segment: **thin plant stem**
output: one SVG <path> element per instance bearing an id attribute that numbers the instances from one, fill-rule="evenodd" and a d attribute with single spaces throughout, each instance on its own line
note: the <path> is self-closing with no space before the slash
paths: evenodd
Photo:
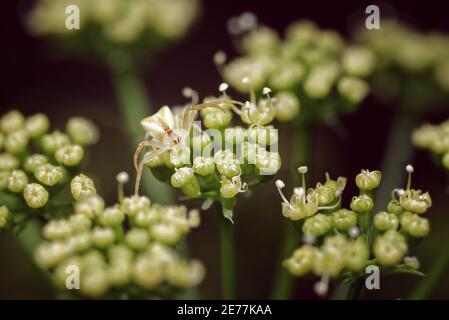
<path id="1" fill-rule="evenodd" d="M 449 265 L 449 251 L 445 247 L 436 260 L 433 264 L 426 278 L 421 281 L 409 296 L 408 299 L 413 300 L 419 300 L 426 299 L 430 294 L 435 286 L 439 281 L 443 275 L 448 269 Z"/>
<path id="2" fill-rule="evenodd" d="M 358 299 L 364 287 L 364 277 L 360 276 L 356 276 L 358 277 L 353 277 L 345 279 L 339 282 L 332 295 L 331 300 L 354 300 Z"/>
<path id="3" fill-rule="evenodd" d="M 412 132 L 416 127 L 418 123 L 417 116 L 398 111 L 394 116 L 391 126 L 387 147 L 384 153 L 384 157 L 382 167 L 382 183 L 376 193 L 376 201 L 373 213 L 374 213 L 384 210 L 390 200 L 391 190 L 398 188 L 402 185 L 405 177 L 405 166 L 413 159 L 414 150 L 411 141 L 411 136 Z M 372 231 L 368 236 L 372 240 Z"/>
<path id="4" fill-rule="evenodd" d="M 220 237 L 221 267 L 222 295 L 223 299 L 228 300 L 232 300 L 236 299 L 236 282 L 235 259 L 235 255 L 234 236 L 233 227 L 232 223 L 221 215 L 221 209 L 220 211 L 219 217 L 220 223 Z"/>
<path id="5" fill-rule="evenodd" d="M 152 112 L 148 96 L 133 64 L 125 59 L 120 60 L 116 58 L 110 62 L 109 66 L 113 77 L 116 94 L 119 101 L 119 105 L 120 111 L 132 148 L 136 146 L 138 142 L 144 139 L 144 132 L 140 124 L 142 119 L 149 116 Z M 142 186 L 146 193 L 155 201 L 162 204 L 170 204 L 173 200 L 173 196 L 169 187 L 155 178 L 149 170 L 145 170 L 142 180 Z"/>
<path id="6" fill-rule="evenodd" d="M 282 266 L 282 261 L 288 257 L 298 245 L 300 239 L 298 233 L 288 220 L 283 222 L 282 235 L 283 236 L 276 265 L 276 271 L 273 290 L 272 293 L 272 299 L 279 300 L 284 300 L 289 298 L 293 289 L 294 282 L 290 274 Z M 310 143 L 310 128 L 307 124 L 302 123 L 294 130 L 293 138 L 291 172 L 291 182 L 296 185 L 299 184 L 299 175 L 297 171 L 298 166 L 308 164 L 310 160 L 311 147 Z"/>

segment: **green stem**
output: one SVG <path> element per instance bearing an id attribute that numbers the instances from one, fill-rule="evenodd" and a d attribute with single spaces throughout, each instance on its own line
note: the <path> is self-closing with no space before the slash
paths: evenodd
<path id="1" fill-rule="evenodd" d="M 236 299 L 236 283 L 235 260 L 235 252 L 233 228 L 231 221 L 227 219 L 222 216 L 220 211 L 219 217 L 220 223 L 220 239 L 221 263 L 222 285 L 222 291 L 223 299 L 227 300 L 231 300 Z"/>
<path id="2" fill-rule="evenodd" d="M 152 113 L 149 100 L 147 96 L 143 85 L 132 62 L 122 56 L 119 58 L 111 59 L 109 66 L 113 77 L 116 94 L 118 98 L 121 115 L 125 125 L 132 148 L 134 148 L 138 142 L 144 139 L 144 132 L 140 125 L 142 119 L 151 115 Z M 162 204 L 170 204 L 173 200 L 173 196 L 169 187 L 163 183 L 157 180 L 149 170 L 145 170 L 142 180 L 142 186 L 146 193 L 155 201 Z"/>
<path id="3" fill-rule="evenodd" d="M 337 286 L 332 295 L 331 300 L 353 300 L 358 299 L 363 289 L 364 285 L 364 277 L 359 276 L 353 277 L 342 280 Z"/>
<path id="4" fill-rule="evenodd" d="M 446 247 L 444 249 L 431 267 L 430 271 L 427 275 L 427 277 L 422 280 L 410 295 L 408 298 L 411 300 L 419 300 L 426 299 L 432 291 L 436 284 L 438 283 L 442 276 L 447 270 L 449 266 L 449 251 Z"/>
<path id="5" fill-rule="evenodd" d="M 388 144 L 384 154 L 382 169 L 382 183 L 376 194 L 376 200 L 374 209 L 372 214 L 384 210 L 390 200 L 391 190 L 401 187 L 405 178 L 405 167 L 412 159 L 414 151 L 411 141 L 411 134 L 418 124 L 418 120 L 416 116 L 399 111 L 395 115 L 392 123 L 388 140 Z M 368 235 L 371 244 L 372 238 L 372 228 Z"/>
<path id="6" fill-rule="evenodd" d="M 298 245 L 300 240 L 297 232 L 288 221 L 284 221 L 282 232 L 283 237 L 276 266 L 277 270 L 275 276 L 275 281 L 272 294 L 272 299 L 279 300 L 284 300 L 290 297 L 293 287 L 294 282 L 290 274 L 282 266 L 282 261 L 288 257 Z M 292 147 L 291 182 L 295 185 L 299 185 L 299 175 L 297 171 L 298 166 L 303 165 L 308 165 L 311 155 L 311 136 L 310 127 L 303 123 L 295 129 L 292 141 L 294 142 Z"/>

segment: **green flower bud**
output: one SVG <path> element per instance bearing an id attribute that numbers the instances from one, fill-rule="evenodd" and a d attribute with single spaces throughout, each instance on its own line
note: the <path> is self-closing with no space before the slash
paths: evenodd
<path id="1" fill-rule="evenodd" d="M 308 274 L 312 270 L 317 249 L 314 247 L 309 245 L 305 245 L 300 248 L 295 250 L 292 256 L 288 259 L 283 262 L 283 266 L 289 271 L 289 273 L 295 276 L 302 276 Z"/>
<path id="2" fill-rule="evenodd" d="M 208 128 L 217 129 L 226 128 L 231 123 L 232 119 L 232 112 L 229 110 L 224 110 L 212 108 L 207 108 L 209 109 L 205 109 L 201 110 L 202 119 L 203 119 L 205 127 Z"/>
<path id="3" fill-rule="evenodd" d="M 200 186 L 196 177 L 195 176 L 192 168 L 183 167 L 178 169 L 175 169 L 175 173 L 171 177 L 171 185 L 175 188 L 180 188 L 187 197 L 191 198 L 195 198 L 201 196 Z"/>
<path id="4" fill-rule="evenodd" d="M 150 168 L 155 168 L 160 167 L 164 165 L 164 154 L 162 154 L 155 157 L 153 157 L 145 164 Z"/>
<path id="5" fill-rule="evenodd" d="M 381 172 L 376 170 L 376 171 L 363 170 L 358 174 L 355 179 L 357 187 L 362 190 L 372 190 L 377 188 L 380 184 L 382 176 Z"/>
<path id="6" fill-rule="evenodd" d="M 74 256 L 66 259 L 60 263 L 58 264 L 53 273 L 57 283 L 62 287 L 65 288 L 68 275 L 66 271 L 69 266 L 75 266 L 81 269 L 81 259 L 78 257 Z"/>
<path id="7" fill-rule="evenodd" d="M 87 119 L 80 117 L 74 117 L 69 119 L 66 126 L 66 131 L 74 143 L 82 146 L 89 145 L 94 145 L 98 140 L 99 136 L 99 132 L 97 128 L 94 123 Z"/>
<path id="8" fill-rule="evenodd" d="M 92 249 L 82 256 L 82 267 L 83 271 L 90 272 L 88 271 L 100 270 L 104 269 L 106 267 L 106 263 L 104 255 L 99 251 L 95 249 Z"/>
<path id="9" fill-rule="evenodd" d="M 355 240 L 347 243 L 345 253 L 345 266 L 350 270 L 357 272 L 361 271 L 364 269 L 369 257 L 369 251 L 367 246 L 365 242 L 361 236 Z"/>
<path id="10" fill-rule="evenodd" d="M 407 252 L 407 244 L 405 238 L 395 230 L 388 230 L 386 233 L 376 238 L 373 245 L 373 252 L 375 256 L 381 265 L 387 266 L 391 266 L 399 263 Z"/>
<path id="11" fill-rule="evenodd" d="M 270 76 L 268 84 L 276 91 L 281 90 L 287 90 L 291 89 L 300 82 L 303 78 L 305 74 L 305 70 L 304 66 L 300 63 L 295 61 L 285 61 L 278 65 L 275 72 L 273 72 Z"/>
<path id="12" fill-rule="evenodd" d="M 72 195 L 75 200 L 79 200 L 95 194 L 96 194 L 96 189 L 93 180 L 83 174 L 79 174 L 81 175 L 76 176 L 72 179 L 70 184 L 71 192 Z"/>
<path id="13" fill-rule="evenodd" d="M 317 26 L 313 22 L 309 21 L 298 21 L 293 23 L 288 27 L 286 31 L 286 35 L 288 40 L 302 45 L 306 45 L 314 39 L 319 31 Z"/>
<path id="14" fill-rule="evenodd" d="M 72 229 L 70 223 L 69 223 L 65 220 L 52 220 L 46 224 L 43 229 L 43 234 L 46 239 L 51 240 L 63 240 L 69 237 L 72 233 Z"/>
<path id="15" fill-rule="evenodd" d="M 374 53 L 370 50 L 366 48 L 360 47 L 350 47 L 345 50 L 343 54 L 342 61 L 343 69 L 349 74 L 354 76 L 365 77 L 369 76 L 372 72 L 375 66 L 375 57 Z"/>
<path id="16" fill-rule="evenodd" d="M 0 206 L 0 229 L 5 228 L 7 225 L 9 220 L 10 214 L 8 208 L 5 206 Z"/>
<path id="17" fill-rule="evenodd" d="M 137 251 L 144 250 L 148 245 L 149 241 L 150 241 L 148 232 L 144 229 L 134 228 L 130 230 L 129 230 L 126 235 L 126 242 L 129 247 L 134 250 L 139 250 Z"/>
<path id="18" fill-rule="evenodd" d="M 268 54 L 275 50 L 279 44 L 280 40 L 278 34 L 273 29 L 266 27 L 260 27 L 253 30 L 243 38 L 242 43 L 242 47 L 245 53 L 257 55 L 260 54 Z"/>
<path id="19" fill-rule="evenodd" d="M 0 118 L 0 130 L 6 133 L 10 133 L 17 130 L 21 129 L 23 127 L 25 120 L 23 115 L 19 112 L 15 110 L 12 110 Z"/>
<path id="20" fill-rule="evenodd" d="M 11 172 L 9 171 L 3 170 L 5 171 L 0 171 L 0 191 L 5 190 L 7 188 L 8 178 Z"/>
<path id="21" fill-rule="evenodd" d="M 39 182 L 48 186 L 53 186 L 61 182 L 64 176 L 64 171 L 61 167 L 52 165 L 53 164 L 45 164 L 40 166 L 35 170 L 34 174 L 36 178 Z"/>
<path id="22" fill-rule="evenodd" d="M 260 88 L 265 84 L 273 66 L 270 58 L 266 56 L 252 57 L 244 57 L 238 58 L 232 61 L 224 67 L 223 72 L 224 79 L 240 92 L 244 93 L 249 92 L 251 88 L 256 90 Z M 249 81 L 241 81 L 246 78 Z"/>
<path id="23" fill-rule="evenodd" d="M 304 234 L 308 235 L 312 235 L 317 237 L 325 234 L 330 231 L 333 225 L 333 221 L 331 217 L 324 214 L 319 213 L 305 220 L 305 221 L 302 229 Z"/>
<path id="24" fill-rule="evenodd" d="M 394 214 L 389 213 L 385 212 L 378 212 L 374 217 L 374 224 L 377 230 L 384 231 L 392 229 L 396 230 L 399 224 L 399 220 L 397 216 Z"/>
<path id="25" fill-rule="evenodd" d="M 246 129 L 239 126 L 234 126 L 236 127 L 231 127 L 226 129 L 224 133 L 225 135 L 225 143 L 230 146 L 239 145 L 241 145 L 245 140 L 247 136 L 247 131 Z"/>
<path id="26" fill-rule="evenodd" d="M 418 270 L 420 266 L 420 264 L 419 260 L 415 257 L 404 257 L 404 264 L 409 267 L 413 269 Z"/>
<path id="27" fill-rule="evenodd" d="M 92 243 L 91 238 L 91 234 L 88 232 L 84 232 L 76 234 L 75 234 L 70 237 L 68 241 L 69 245 L 72 247 L 75 252 L 79 253 L 83 253 L 90 249 Z"/>
<path id="28" fill-rule="evenodd" d="M 67 145 L 57 149 L 55 154 L 55 158 L 59 163 L 64 165 L 67 166 L 75 166 L 80 164 L 84 156 L 84 151 L 82 147 L 78 145 Z"/>
<path id="29" fill-rule="evenodd" d="M 22 192 L 28 183 L 28 179 L 24 171 L 20 170 L 13 170 L 9 176 L 8 175 L 7 184 L 7 189 L 12 192 L 17 193 L 18 193 Z"/>
<path id="30" fill-rule="evenodd" d="M 337 89 L 341 96 L 345 97 L 347 99 L 351 102 L 355 104 L 359 103 L 368 95 L 369 91 L 369 84 L 365 81 L 361 79 L 354 77 L 345 76 L 338 80 Z"/>
<path id="31" fill-rule="evenodd" d="M 430 230 L 430 228 L 428 220 L 410 212 L 404 212 L 401 217 L 401 223 L 402 229 L 414 237 L 419 238 L 427 236 Z"/>
<path id="32" fill-rule="evenodd" d="M 81 276 L 80 287 L 81 292 L 85 295 L 92 298 L 98 298 L 102 296 L 106 293 L 109 288 L 109 284 L 106 272 L 101 269 L 91 269 L 87 272 L 83 272 Z"/>
<path id="33" fill-rule="evenodd" d="M 146 289 L 153 289 L 157 287 L 164 279 L 164 275 L 165 271 L 164 264 L 148 255 L 142 253 L 136 260 L 134 264 L 133 275 L 134 281 L 139 285 Z"/>
<path id="34" fill-rule="evenodd" d="M 160 223 L 152 226 L 150 230 L 151 237 L 158 241 L 162 243 L 170 246 L 174 245 L 180 241 L 182 235 L 181 233 L 175 226 L 167 224 Z"/>
<path id="35" fill-rule="evenodd" d="M 404 210 L 414 212 L 420 214 L 426 212 L 428 208 L 432 205 L 432 201 L 428 192 L 422 194 L 421 190 L 415 190 L 406 190 L 399 198 L 399 202 Z"/>
<path id="36" fill-rule="evenodd" d="M 352 227 L 356 226 L 357 222 L 357 217 L 356 213 L 350 210 L 345 209 L 341 209 L 332 213 L 333 226 L 338 230 L 340 231 L 344 231 L 349 229 Z"/>
<path id="37" fill-rule="evenodd" d="M 283 91 L 276 94 L 275 98 L 275 102 L 274 104 L 276 112 L 276 119 L 282 122 L 288 122 L 294 120 L 300 112 L 300 101 L 292 92 Z"/>
<path id="38" fill-rule="evenodd" d="M 354 211 L 361 213 L 369 212 L 372 211 L 374 204 L 372 198 L 366 195 L 359 195 L 361 196 L 353 197 L 351 202 L 350 204 L 350 208 Z"/>
<path id="39" fill-rule="evenodd" d="M 262 146 L 269 146 L 274 144 L 278 142 L 278 130 L 274 128 L 272 127 L 274 126 L 267 126 L 265 127 L 260 127 L 248 129 L 248 137 L 250 142 L 252 143 L 256 143 Z"/>
<path id="40" fill-rule="evenodd" d="M 313 270 L 316 275 L 327 275 L 331 277 L 337 277 L 345 266 L 345 257 L 342 250 L 334 247 L 328 247 L 324 246 L 321 251 L 317 251 L 314 261 Z"/>
<path id="41" fill-rule="evenodd" d="M 109 260 L 111 263 L 122 262 L 130 262 L 132 261 L 134 257 L 134 253 L 130 248 L 123 244 L 117 244 L 119 245 L 114 245 L 108 248 L 108 256 Z"/>
<path id="42" fill-rule="evenodd" d="M 205 157 L 199 156 L 194 159 L 193 164 L 193 168 L 192 166 L 194 173 L 195 173 L 202 176 L 206 176 L 212 174 L 215 170 L 215 166 L 214 159 L 211 157 Z"/>
<path id="43" fill-rule="evenodd" d="M 318 200 L 318 205 L 321 206 L 327 206 L 333 203 L 336 199 L 335 191 L 334 190 L 319 183 L 318 183 L 315 189 L 313 189 L 309 192 Z"/>
<path id="44" fill-rule="evenodd" d="M 42 147 L 45 151 L 46 152 L 50 154 L 55 154 L 56 150 L 66 145 L 70 144 L 70 140 L 68 136 L 67 135 L 56 130 L 49 134 L 45 134 L 41 139 L 41 143 Z"/>
<path id="45" fill-rule="evenodd" d="M 4 153 L 0 154 L 0 171 L 4 171 L 8 170 L 9 171 L 19 168 L 20 163 L 18 158 L 8 153 Z"/>
<path id="46" fill-rule="evenodd" d="M 32 155 L 27 157 L 24 162 L 23 165 L 24 168 L 27 172 L 32 173 L 40 166 L 48 163 L 48 159 L 44 155 L 38 154 L 34 154 Z"/>
<path id="47" fill-rule="evenodd" d="M 134 222 L 137 227 L 146 228 L 152 225 L 158 221 L 159 221 L 160 217 L 159 211 L 157 209 L 151 208 L 148 210 L 139 212 L 135 218 L 134 217 Z"/>
<path id="48" fill-rule="evenodd" d="M 6 136 L 6 141 L 5 139 L 4 147 L 6 151 L 12 154 L 17 154 L 23 152 L 26 148 L 28 144 L 29 140 L 27 132 L 23 129 L 19 129 L 10 133 Z"/>
<path id="49" fill-rule="evenodd" d="M 124 199 L 121 205 L 121 210 L 126 214 L 131 217 L 135 217 L 139 212 L 143 212 L 148 210 L 150 208 L 151 202 L 149 198 L 142 196 L 132 196 Z"/>
<path id="50" fill-rule="evenodd" d="M 183 148 L 179 148 L 173 149 L 167 152 L 163 158 L 164 160 L 165 165 L 170 168 L 178 168 L 182 166 L 187 163 L 190 163 L 190 159 L 191 149 L 187 147 L 181 147 Z"/>
<path id="51" fill-rule="evenodd" d="M 100 196 L 96 195 L 91 195 L 76 202 L 75 207 L 75 213 L 86 216 L 86 217 L 91 219 L 99 216 L 103 211 L 105 207 L 105 205 L 104 201 Z"/>
<path id="52" fill-rule="evenodd" d="M 241 118 L 243 122 L 249 125 L 258 124 L 256 125 L 262 126 L 266 125 L 273 121 L 276 115 L 276 110 L 273 103 L 271 99 L 260 99 L 257 106 L 247 101 L 241 111 Z"/>
<path id="53" fill-rule="evenodd" d="M 71 252 L 70 246 L 63 242 L 57 241 L 52 242 L 45 242 L 39 245 L 35 253 L 35 259 L 38 264 L 39 265 L 44 268 L 52 268 L 65 259 Z"/>
<path id="54" fill-rule="evenodd" d="M 37 138 L 40 137 L 48 131 L 49 127 L 49 121 L 47 116 L 41 113 L 38 113 L 26 119 L 25 126 L 25 128 L 27 132 L 29 137 L 33 138 Z"/>
<path id="55" fill-rule="evenodd" d="M 108 226 L 112 227 L 114 226 L 118 226 L 122 224 L 125 218 L 125 214 L 122 212 L 118 206 L 113 206 L 115 207 L 110 207 L 105 209 L 99 216 L 99 222 L 104 226 Z"/>
<path id="56" fill-rule="evenodd" d="M 414 130 L 412 134 L 412 141 L 415 146 L 419 148 L 426 149 L 431 147 L 434 141 L 440 140 L 439 139 L 439 127 L 434 125 L 429 124 L 425 124 L 420 127 Z"/>
<path id="57" fill-rule="evenodd" d="M 247 192 L 248 188 L 247 184 L 242 182 L 240 175 L 237 175 L 229 179 L 223 175 L 221 183 L 220 192 L 220 193 L 222 197 L 228 199 L 233 198 L 239 193 Z"/>
<path id="58" fill-rule="evenodd" d="M 44 206 L 45 206 L 48 201 L 49 197 L 49 193 L 48 192 L 42 185 L 36 183 L 32 183 L 25 186 L 23 193 L 23 196 L 28 206 L 32 208 L 40 208 Z"/>
<path id="59" fill-rule="evenodd" d="M 103 249 L 113 244 L 113 243 L 115 239 L 114 233 L 112 229 L 107 227 L 103 228 L 99 227 L 95 227 L 92 231 L 91 238 L 92 236 L 92 241 L 95 246 L 101 249 Z"/>
<path id="60" fill-rule="evenodd" d="M 387 208 L 388 213 L 394 214 L 396 215 L 400 215 L 403 211 L 402 207 L 401 206 L 398 201 L 394 200 L 393 200 L 389 202 Z"/>
<path id="61" fill-rule="evenodd" d="M 177 261 L 168 265 L 167 274 L 167 279 L 168 283 L 176 287 L 182 288 L 186 288 L 198 285 L 203 279 L 205 274 L 205 269 L 201 262 L 195 260 L 190 262 L 181 261 Z"/>
<path id="62" fill-rule="evenodd" d="M 81 213 L 78 213 L 71 215 L 68 220 L 72 229 L 74 233 L 85 233 L 83 232 L 88 231 L 91 229 L 92 223 L 91 219 L 89 218 L 85 215 Z M 76 212 L 76 208 L 75 206 L 75 210 Z"/>
<path id="63" fill-rule="evenodd" d="M 226 158 L 216 164 L 217 170 L 220 174 L 229 178 L 231 178 L 242 173 L 241 169 L 240 164 L 238 159 L 232 158 Z"/>
<path id="64" fill-rule="evenodd" d="M 310 72 L 308 76 L 305 81 L 304 86 L 305 93 L 309 96 L 316 99 L 320 99 L 325 97 L 329 94 L 336 79 L 340 71 L 338 64 L 330 62 L 315 66 Z"/>
<path id="65" fill-rule="evenodd" d="M 108 281 L 110 285 L 118 287 L 127 285 L 129 282 L 131 278 L 132 274 L 132 266 L 130 262 L 125 261 L 122 261 L 111 264 L 107 270 L 107 275 Z"/>

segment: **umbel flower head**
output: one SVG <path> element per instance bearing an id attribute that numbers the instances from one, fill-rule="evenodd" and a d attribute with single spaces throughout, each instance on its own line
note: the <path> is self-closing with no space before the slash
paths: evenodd
<path id="1" fill-rule="evenodd" d="M 0 117 L 0 204 L 6 203 L 11 214 L 9 226 L 14 227 L 27 221 L 14 213 L 18 211 L 25 214 L 33 214 L 33 210 L 43 208 L 63 191 L 65 186 L 74 178 L 82 163 L 85 153 L 83 146 L 94 144 L 98 138 L 98 130 L 92 122 L 80 117 L 69 119 L 67 124 L 68 134 L 58 131 L 49 132 L 50 126 L 49 118 L 41 113 L 26 117 L 17 110 L 13 110 Z M 77 181 L 86 176 L 81 175 L 72 180 L 72 194 L 76 200 L 87 192 L 85 187 L 77 188 Z M 25 204 L 26 208 L 21 207 Z"/>
<path id="2" fill-rule="evenodd" d="M 392 199 L 386 211 L 377 212 L 371 219 L 374 205 L 372 191 L 380 185 L 381 173 L 378 171 L 363 170 L 356 176 L 355 181 L 360 193 L 351 200 L 350 209 L 344 208 L 341 198 L 346 182 L 343 177 L 333 181 L 326 174 L 326 182 L 306 191 L 305 180 L 306 167 L 299 168 L 302 178 L 302 186 L 295 189 L 289 202 L 283 193 L 284 183 L 279 180 L 275 183 L 282 198 L 282 214 L 293 221 L 305 242 L 283 264 L 292 275 L 303 276 L 312 273 L 322 278 L 315 286 L 316 294 L 323 295 L 327 293 L 330 279 L 339 277 L 346 278 L 357 277 L 364 273 L 365 267 L 371 264 L 393 269 L 415 271 L 417 264 L 409 264 L 410 257 L 406 257 L 409 250 L 416 242 L 412 239 L 426 237 L 430 230 L 428 220 L 420 216 L 432 205 L 429 194 L 411 188 L 411 176 L 414 168 L 410 165 L 406 168 L 408 175 L 407 189 L 395 189 L 392 193 Z"/>
<path id="3" fill-rule="evenodd" d="M 372 50 L 359 46 L 348 46 L 338 33 L 327 30 L 320 30 L 314 23 L 307 21 L 298 21 L 289 26 L 283 39 L 273 30 L 266 26 L 259 26 L 254 22 L 250 28 L 243 28 L 237 26 L 233 33 L 237 33 L 241 39 L 242 56 L 226 63 L 226 57 L 223 52 L 219 52 L 214 59 L 223 78 L 238 91 L 246 93 L 252 90 L 259 93 L 265 85 L 271 87 L 276 103 L 276 118 L 280 121 L 297 121 L 299 112 L 302 118 L 309 120 L 324 120 L 334 116 L 339 112 L 348 112 L 354 110 L 361 102 L 369 92 L 370 88 L 365 79 L 370 76 L 374 68 L 375 58 Z"/>
<path id="4" fill-rule="evenodd" d="M 398 22 L 385 20 L 378 32 L 370 32 L 364 28 L 360 30 L 356 36 L 359 43 L 371 49 L 377 60 L 373 78 L 373 92 L 384 99 L 394 101 L 393 105 L 398 105 L 404 107 L 404 111 L 410 112 L 410 108 L 422 112 L 435 105 L 444 98 L 446 99 L 449 92 L 449 45 L 449 36 L 435 32 L 427 33 L 421 32 Z"/>
<path id="5" fill-rule="evenodd" d="M 136 0 L 132 1 L 124 0 L 38 0 L 35 6 L 28 15 L 27 20 L 28 29 L 34 34 L 41 36 L 50 36 L 64 41 L 64 45 L 77 44 L 76 51 L 90 51 L 104 55 L 114 48 L 120 48 L 125 50 L 148 49 L 155 49 L 159 46 L 182 36 L 188 30 L 199 14 L 199 4 L 197 0 Z M 75 6 L 79 7 L 80 24 L 79 29 L 70 29 L 65 25 L 71 11 L 66 12 L 69 6 Z"/>
<path id="6" fill-rule="evenodd" d="M 164 105 L 157 113 L 142 120 L 141 124 L 147 133 L 147 138 L 138 144 L 134 157 L 137 174 L 135 189 L 135 195 L 139 193 L 140 181 L 144 166 L 148 166 L 156 177 L 174 187 L 179 189 L 189 198 L 202 198 L 206 200 L 219 201 L 230 209 L 234 206 L 237 195 L 246 194 L 248 190 L 273 176 L 279 169 L 281 165 L 280 155 L 277 151 L 277 130 L 270 124 L 276 115 L 275 104 L 270 95 L 271 90 L 267 87 L 263 90 L 265 97 L 257 99 L 254 92 L 250 90 L 250 101 L 242 102 L 234 100 L 227 94 L 228 84 L 222 83 L 219 87 L 220 97 L 206 97 L 200 104 L 198 94 L 190 88 L 185 88 L 182 93 L 191 99 L 191 103 L 184 107 L 171 109 Z M 246 127 L 231 125 L 234 114 L 238 116 Z M 203 121 L 194 123 L 198 111 Z M 205 131 L 200 125 L 205 125 Z"/>
<path id="7" fill-rule="evenodd" d="M 148 198 L 141 196 L 122 197 L 124 179 L 122 174 L 119 178 L 119 203 L 105 208 L 103 199 L 95 194 L 82 197 L 76 202 L 73 213 L 66 218 L 50 220 L 43 229 L 44 242 L 39 245 L 35 253 L 36 260 L 41 267 L 50 270 L 57 283 L 61 285 L 61 290 L 66 289 L 67 271 L 76 268 L 79 272 L 79 294 L 91 298 L 115 297 L 130 298 L 169 297 L 177 291 L 198 285 L 202 280 L 205 272 L 203 265 L 198 260 L 187 260 L 178 253 L 176 246 L 191 230 L 200 224 L 200 216 L 197 210 L 188 210 L 182 206 L 163 206 L 151 203 Z"/>
<path id="8" fill-rule="evenodd" d="M 443 166 L 446 170 L 449 170 L 449 120 L 447 120 L 438 125 L 425 124 L 418 128 L 413 131 L 411 139 L 415 146 L 421 149 L 429 150 L 433 154 L 440 159 Z"/>

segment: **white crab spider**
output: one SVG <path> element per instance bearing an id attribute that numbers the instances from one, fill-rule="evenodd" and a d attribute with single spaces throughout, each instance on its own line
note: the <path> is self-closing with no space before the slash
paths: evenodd
<path id="1" fill-rule="evenodd" d="M 224 97 L 216 100 L 198 104 L 198 96 L 196 92 L 189 88 L 184 90 L 184 95 L 192 97 L 192 103 L 185 108 L 181 117 L 178 122 L 168 106 L 164 106 L 155 114 L 142 120 L 141 124 L 146 133 L 144 140 L 139 143 L 134 154 L 134 165 L 137 173 L 135 185 L 135 194 L 138 195 L 144 165 L 151 159 L 158 156 L 167 151 L 184 146 L 189 134 L 198 111 L 207 108 L 218 108 L 224 111 L 223 105 L 229 103 L 236 104 L 241 102 L 231 100 Z M 143 158 L 139 160 L 140 154 L 145 147 L 150 147 L 153 149 L 145 154 Z"/>

